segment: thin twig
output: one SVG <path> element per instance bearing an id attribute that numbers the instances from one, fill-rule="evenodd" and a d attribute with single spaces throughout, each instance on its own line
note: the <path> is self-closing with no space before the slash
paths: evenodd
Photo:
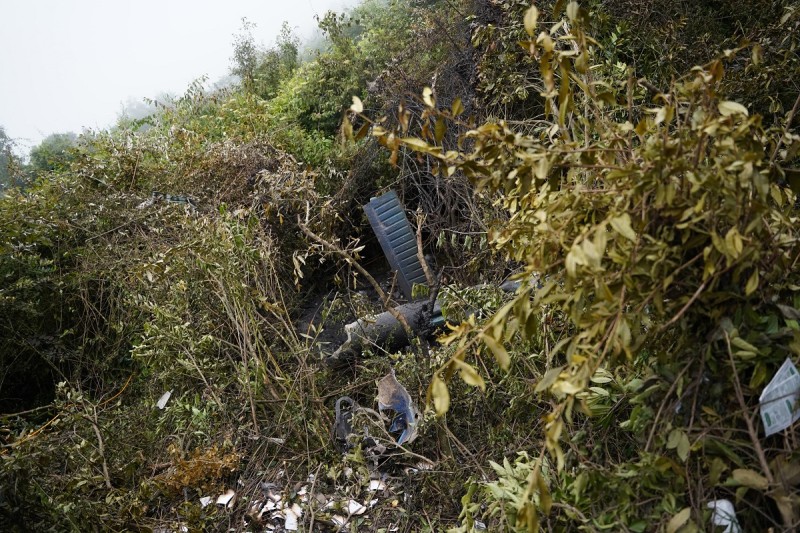
<path id="1" fill-rule="evenodd" d="M 312 232 L 298 217 L 298 225 L 302 232 L 312 240 L 338 255 L 365 277 L 370 284 L 379 296 L 385 308 L 403 327 L 410 341 L 415 336 L 413 330 L 404 316 L 391 305 L 391 299 L 372 276 L 349 253 Z"/>
<path id="2" fill-rule="evenodd" d="M 798 96 L 787 118 L 785 129 L 787 133 L 791 126 L 794 117 L 800 107 L 800 93 Z M 769 164 L 772 165 L 777 157 L 779 150 L 782 145 L 783 141 L 783 135 L 781 135 L 772 154 L 770 158 Z"/>
<path id="3" fill-rule="evenodd" d="M 659 331 L 662 332 L 670 326 L 679 320 L 688 309 L 696 300 L 705 288 L 708 282 L 708 279 L 701 284 L 689 300 L 674 317 L 661 327 Z"/>
<path id="4" fill-rule="evenodd" d="M 645 446 L 645 452 L 649 451 L 659 420 L 669 398 L 677 386 L 680 380 L 689 368 L 693 361 L 689 361 L 680 372 L 673 381 L 658 410 L 655 418 L 652 424 L 649 436 Z"/>
<path id="5" fill-rule="evenodd" d="M 770 485 L 774 485 L 774 478 L 762 447 L 758 439 L 758 434 L 749 415 L 749 411 L 745 402 L 741 387 L 737 369 L 733 357 L 729 336 L 726 330 L 724 333 L 726 342 L 729 359 L 733 373 L 734 381 L 733 381 L 737 399 L 743 414 L 747 427 L 750 438 L 764 473 Z"/>
<path id="6" fill-rule="evenodd" d="M 104 450 L 104 443 L 98 424 L 96 407 L 92 404 L 92 416 L 82 415 L 91 423 L 98 441 L 98 450 L 103 463 L 101 465 L 106 487 L 110 490 L 114 489 L 111 482 Z"/>

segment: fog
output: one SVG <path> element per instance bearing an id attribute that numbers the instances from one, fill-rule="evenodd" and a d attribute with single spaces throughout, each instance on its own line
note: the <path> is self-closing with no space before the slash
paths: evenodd
<path id="1" fill-rule="evenodd" d="M 225 2 L 205 0 L 171 0 L 167 2 L 151 0 L 3 0 L 0 4 L 0 48 L 3 52 L 0 56 L 0 124 L 23 152 L 51 133 L 106 128 L 124 111 L 131 116 L 147 111 L 143 98 L 156 98 L 164 94 L 182 94 L 192 81 L 205 76 L 209 85 L 228 82 L 233 37 L 241 27 L 243 17 L 256 24 L 254 35 L 259 44 L 271 46 L 285 20 L 305 42 L 315 34 L 315 16 L 357 4 L 357 0 L 299 0 L 292 2 L 269 0 L 229 0 Z"/>

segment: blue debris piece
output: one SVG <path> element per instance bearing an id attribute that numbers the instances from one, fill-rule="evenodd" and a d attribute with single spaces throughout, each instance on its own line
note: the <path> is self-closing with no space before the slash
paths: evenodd
<path id="1" fill-rule="evenodd" d="M 419 413 L 406 389 L 396 378 L 393 368 L 390 373 L 385 376 L 377 383 L 378 391 L 378 410 L 382 414 L 384 410 L 392 410 L 395 414 L 389 429 L 391 433 L 402 432 L 397 440 L 398 445 L 413 441 L 417 435 L 417 417 Z"/>

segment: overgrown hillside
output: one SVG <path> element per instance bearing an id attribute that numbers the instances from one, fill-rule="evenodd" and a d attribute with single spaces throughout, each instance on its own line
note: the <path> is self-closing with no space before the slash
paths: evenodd
<path id="1" fill-rule="evenodd" d="M 28 166 L 16 160 L 1 129 L 0 231 L 0 526 L 5 531 L 712 531 L 794 531 L 800 524 L 800 462 L 796 424 L 767 436 L 759 412 L 762 392 L 782 365 L 800 357 L 800 289 L 797 198 L 800 176 L 800 6 L 789 0 L 692 2 L 599 0 L 581 2 L 504 0 L 367 0 L 350 12 L 322 17 L 325 46 L 304 59 L 303 46 L 286 28 L 270 49 L 255 46 L 258 29 L 246 24 L 232 45 L 234 88 L 208 92 L 199 81 L 174 100 L 157 102 L 154 115 L 74 138 L 55 136 L 35 149 Z M 436 301 L 448 325 L 414 327 L 425 334 L 400 351 L 374 344 L 355 357 L 330 361 L 346 337 L 344 325 L 404 303 L 361 205 L 389 190 L 397 192 L 431 266 L 429 287 L 416 289 L 430 316 Z M 508 279 L 518 282 L 510 293 L 498 287 Z"/>

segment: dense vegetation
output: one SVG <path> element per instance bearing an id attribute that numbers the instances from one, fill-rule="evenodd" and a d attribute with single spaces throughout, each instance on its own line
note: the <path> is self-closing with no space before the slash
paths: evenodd
<path id="1" fill-rule="evenodd" d="M 327 501 L 378 500 L 341 528 L 353 531 L 573 531 L 711 531 L 713 500 L 731 500 L 742 531 L 795 530 L 800 523 L 800 468 L 796 426 L 766 438 L 758 416 L 759 394 L 784 361 L 800 356 L 800 290 L 797 195 L 800 188 L 800 7 L 788 0 L 694 2 L 597 0 L 583 2 L 503 0 L 368 0 L 350 12 L 322 17 L 325 47 L 303 59 L 301 44 L 286 28 L 269 50 L 254 45 L 257 29 L 246 22 L 233 44 L 234 88 L 207 92 L 199 82 L 143 120 L 123 119 L 108 131 L 50 137 L 22 165 L 0 129 L 0 427 L 0 524 L 3 530 L 263 530 L 267 525 L 250 511 L 265 482 L 304 508 L 299 530 L 339 530 Z M 345 369 L 323 365 L 344 322 L 382 309 L 355 261 L 381 281 L 387 267 L 359 206 L 389 188 L 400 194 L 438 271 L 437 291 L 451 327 L 434 345 L 421 340 L 404 353 L 370 353 Z M 378 462 L 360 444 L 343 455 L 331 437 L 336 399 L 345 395 L 373 408 L 377 381 L 392 369 L 424 411 L 417 439 Z M 232 488 L 239 497 L 229 506 L 200 504 Z M 510 275 L 522 284 L 509 296 L 492 287 Z M 381 472 L 389 488 L 378 496 L 367 487 Z"/>

